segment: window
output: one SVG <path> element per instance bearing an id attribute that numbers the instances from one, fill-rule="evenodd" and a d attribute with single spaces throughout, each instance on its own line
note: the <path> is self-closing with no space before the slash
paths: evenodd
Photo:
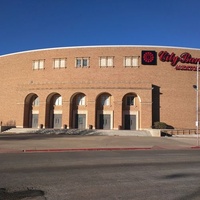
<path id="1" fill-rule="evenodd" d="M 108 95 L 102 95 L 101 98 L 101 104 L 102 106 L 106 106 L 110 105 L 110 96 Z"/>
<path id="2" fill-rule="evenodd" d="M 36 70 L 44 69 L 44 60 L 34 60 L 33 63 L 33 69 Z"/>
<path id="3" fill-rule="evenodd" d="M 83 95 L 78 95 L 77 100 L 77 105 L 85 105 L 85 96 Z"/>
<path id="4" fill-rule="evenodd" d="M 138 67 L 139 65 L 139 56 L 128 56 L 124 58 L 124 66 L 127 67 Z"/>
<path id="5" fill-rule="evenodd" d="M 62 104 L 62 97 L 60 96 L 56 96 L 55 99 L 55 105 L 57 106 L 61 106 Z"/>
<path id="6" fill-rule="evenodd" d="M 66 66 L 66 59 L 64 58 L 57 58 L 55 59 L 54 60 L 54 67 L 55 69 L 60 68 L 65 68 Z"/>
<path id="7" fill-rule="evenodd" d="M 89 67 L 89 58 L 76 58 L 76 67 L 79 68 L 79 67 L 82 68 L 80 67 L 85 68 Z"/>
<path id="8" fill-rule="evenodd" d="M 39 106 L 39 97 L 36 97 L 33 102 L 32 105 L 35 106 Z"/>
<path id="9" fill-rule="evenodd" d="M 127 100 L 126 105 L 129 106 L 135 105 L 134 104 L 134 96 L 127 96 Z"/>
<path id="10" fill-rule="evenodd" d="M 99 60 L 100 64 L 99 62 L 100 67 L 113 67 L 114 65 L 113 61 L 114 63 L 114 57 L 100 57 L 100 62 Z"/>

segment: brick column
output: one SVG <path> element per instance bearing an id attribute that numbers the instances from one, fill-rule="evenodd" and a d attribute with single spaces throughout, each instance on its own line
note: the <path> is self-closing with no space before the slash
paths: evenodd
<path id="1" fill-rule="evenodd" d="M 122 127 L 122 101 L 114 101 L 114 125 L 113 129 L 117 130 Z"/>
<path id="2" fill-rule="evenodd" d="M 17 113 L 21 113 L 18 115 L 21 116 L 16 119 L 18 120 L 14 119 L 16 120 L 17 127 L 24 127 L 24 122 L 26 124 L 27 123 L 26 120 L 28 120 L 28 117 L 25 118 L 24 114 L 25 104 L 23 103 L 18 103 L 17 106 Z"/>
<path id="3" fill-rule="evenodd" d="M 63 101 L 62 110 L 62 126 L 64 129 L 64 125 L 67 125 L 67 128 L 71 127 L 70 126 L 70 101 Z"/>
<path id="4" fill-rule="evenodd" d="M 152 124 L 152 102 L 144 102 L 142 103 L 141 104 L 141 110 L 140 117 L 141 121 L 140 119 L 141 127 L 140 125 L 141 129 L 147 129 L 151 128 Z"/>
<path id="5" fill-rule="evenodd" d="M 140 122 L 140 128 L 143 129 L 147 129 L 151 128 L 152 124 L 152 85 L 149 85 L 146 89 L 146 90 L 141 91 L 142 95 L 141 96 L 141 105 Z"/>
<path id="6" fill-rule="evenodd" d="M 88 101 L 87 107 L 88 115 L 88 129 L 91 124 L 94 130 L 96 128 L 95 125 L 95 118 L 96 114 L 95 111 L 96 113 L 95 105 L 95 101 Z"/>
<path id="7" fill-rule="evenodd" d="M 46 113 L 46 102 L 45 101 L 41 101 L 40 99 L 39 108 L 39 112 L 38 123 L 38 127 L 39 129 L 41 124 L 42 124 L 44 129 L 45 127 Z"/>

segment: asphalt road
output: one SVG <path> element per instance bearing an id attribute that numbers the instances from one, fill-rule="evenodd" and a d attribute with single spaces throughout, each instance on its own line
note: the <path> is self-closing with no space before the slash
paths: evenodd
<path id="1" fill-rule="evenodd" d="M 157 151 L 149 150 L 147 151 L 104 151 L 82 152 L 44 153 L 30 153 L 8 154 L 0 154 L 0 200 L 32 200 L 30 199 L 39 200 L 94 200 L 150 200 L 185 200 L 200 199 L 200 150 L 163 150 Z"/>

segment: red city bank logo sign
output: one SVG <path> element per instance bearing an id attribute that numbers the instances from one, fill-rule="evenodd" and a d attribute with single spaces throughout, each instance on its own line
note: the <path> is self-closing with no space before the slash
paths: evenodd
<path id="1" fill-rule="evenodd" d="M 144 51 L 146 50 L 142 51 L 142 58 L 141 56 L 142 60 L 142 64 L 145 65 L 157 65 L 157 52 L 155 51 Z"/>
<path id="2" fill-rule="evenodd" d="M 194 58 L 190 53 L 186 52 L 183 53 L 179 56 L 177 56 L 173 51 L 171 54 L 166 51 L 160 51 L 158 54 L 160 61 L 165 62 L 170 62 L 173 67 L 177 70 L 184 70 L 191 71 L 195 71 L 197 70 L 197 66 L 183 65 L 184 64 L 192 64 L 197 65 L 198 62 L 200 62 L 200 58 Z M 180 63 L 182 64 L 179 64 Z"/>

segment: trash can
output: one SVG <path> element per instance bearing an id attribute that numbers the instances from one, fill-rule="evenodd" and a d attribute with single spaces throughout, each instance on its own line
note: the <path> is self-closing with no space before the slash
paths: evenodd
<path id="1" fill-rule="evenodd" d="M 89 129 L 93 129 L 93 126 L 91 125 L 89 125 Z"/>

